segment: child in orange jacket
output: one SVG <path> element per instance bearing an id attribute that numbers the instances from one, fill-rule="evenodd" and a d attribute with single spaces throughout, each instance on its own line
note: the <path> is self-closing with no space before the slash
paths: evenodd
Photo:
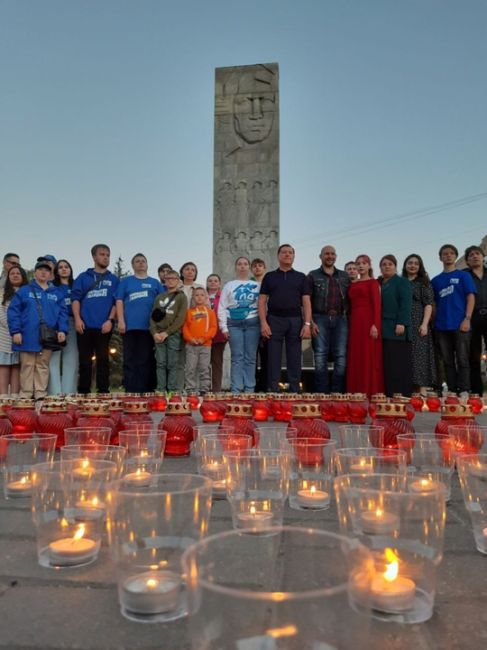
<path id="1" fill-rule="evenodd" d="M 183 327 L 183 337 L 186 343 L 185 385 L 187 390 L 192 392 L 198 390 L 198 383 L 201 394 L 210 391 L 211 385 L 210 373 L 211 347 L 212 340 L 217 331 L 217 322 L 215 312 L 208 306 L 209 300 L 205 288 L 194 288 L 192 298 L 192 306 L 188 309 Z"/>

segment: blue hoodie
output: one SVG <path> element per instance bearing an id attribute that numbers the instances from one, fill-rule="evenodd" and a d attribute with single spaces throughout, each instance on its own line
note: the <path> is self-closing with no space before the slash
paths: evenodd
<path id="1" fill-rule="evenodd" d="M 105 321 L 109 318 L 110 312 L 115 302 L 115 293 L 119 283 L 119 279 L 109 271 L 102 273 L 96 273 L 94 268 L 89 268 L 78 276 L 73 283 L 71 295 L 71 302 L 77 301 L 80 302 L 80 315 L 87 329 L 100 329 Z"/>
<path id="2" fill-rule="evenodd" d="M 17 333 L 22 333 L 22 345 L 12 344 L 12 349 L 16 351 L 31 352 L 40 352 L 42 348 L 40 341 L 40 320 L 38 307 L 41 308 L 43 320 L 47 325 L 67 334 L 69 325 L 67 311 L 63 295 L 58 291 L 58 287 L 50 285 L 44 291 L 34 279 L 30 284 L 20 287 L 14 295 L 8 308 L 7 315 L 9 329 L 11 336 Z M 37 295 L 37 301 L 33 293 Z"/>

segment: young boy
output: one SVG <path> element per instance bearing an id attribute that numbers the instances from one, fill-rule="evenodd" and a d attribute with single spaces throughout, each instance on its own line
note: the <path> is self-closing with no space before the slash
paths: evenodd
<path id="1" fill-rule="evenodd" d="M 210 392 L 210 377 L 211 343 L 217 331 L 217 322 L 215 312 L 208 306 L 209 300 L 205 288 L 194 288 L 192 299 L 192 306 L 188 309 L 183 328 L 183 337 L 186 343 L 186 364 L 185 368 L 186 380 L 186 390 L 195 392 L 199 386 L 200 393 Z"/>
<path id="2" fill-rule="evenodd" d="M 168 292 L 161 293 L 155 298 L 150 323 L 150 330 L 155 342 L 155 352 L 157 375 L 157 390 L 162 392 L 169 391 L 179 391 L 183 389 L 177 378 L 183 374 L 180 370 L 183 343 L 181 335 L 181 330 L 187 310 L 187 300 L 185 295 L 179 287 L 180 281 L 179 276 L 176 271 L 167 271 L 165 279 Z"/>

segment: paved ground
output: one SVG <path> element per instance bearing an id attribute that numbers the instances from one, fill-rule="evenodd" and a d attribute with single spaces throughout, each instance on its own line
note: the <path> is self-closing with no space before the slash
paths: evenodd
<path id="1" fill-rule="evenodd" d="M 57 572 L 40 567 L 37 562 L 34 531 L 29 508 L 16 501 L 6 501 L 0 498 L 0 648 L 50 650 L 65 648 L 88 650 L 121 650 L 138 649 L 189 650 L 186 622 L 180 621 L 170 624 L 143 625 L 127 621 L 120 615 L 108 549 L 104 547 L 97 563 L 83 569 Z M 463 504 L 458 481 L 455 475 L 452 500 L 448 507 L 444 560 L 440 567 L 435 614 L 426 624 L 410 626 L 373 623 L 371 648 L 383 650 L 442 649 L 482 650 L 487 647 L 487 557 L 476 552 L 469 519 Z M 336 511 L 334 506 L 324 513 L 303 513 L 286 509 L 285 523 L 312 526 L 338 532 Z M 214 502 L 211 519 L 210 534 L 231 528 L 230 510 L 226 501 Z M 194 472 L 194 463 L 192 458 L 164 459 L 164 471 Z M 414 422 L 417 431 L 432 431 L 439 416 L 420 414 Z M 478 422 L 487 426 L 487 415 L 480 417 Z"/>

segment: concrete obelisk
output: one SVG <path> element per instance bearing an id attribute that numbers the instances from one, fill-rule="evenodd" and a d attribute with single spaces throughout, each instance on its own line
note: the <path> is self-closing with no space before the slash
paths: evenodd
<path id="1" fill-rule="evenodd" d="M 279 104 L 278 63 L 219 68 L 215 71 L 214 189 L 213 271 L 220 274 L 224 282 L 234 277 L 234 262 L 237 257 L 244 255 L 252 259 L 256 257 L 264 259 L 268 269 L 275 267 L 277 249 L 279 241 Z"/>

